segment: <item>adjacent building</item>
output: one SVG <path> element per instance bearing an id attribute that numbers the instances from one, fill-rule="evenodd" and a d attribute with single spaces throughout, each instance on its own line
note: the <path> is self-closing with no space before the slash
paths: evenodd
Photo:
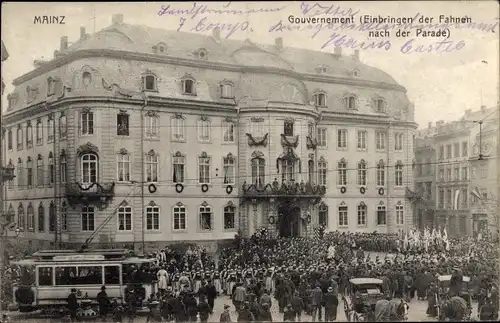
<path id="1" fill-rule="evenodd" d="M 6 164 L 16 169 L 17 175 L 7 191 L 8 207 L 16 214 L 21 233 L 39 246 L 53 243 L 78 245 L 88 241 L 105 245 L 132 243 L 138 248 L 151 248 L 180 241 L 207 243 L 232 238 L 238 230 L 248 236 L 263 227 L 280 236 L 307 236 L 323 223 L 328 230 L 393 232 L 413 226 L 413 204 L 407 199 L 407 189 L 413 189 L 412 166 L 415 134 L 414 107 L 408 100 L 405 89 L 386 73 L 361 63 L 358 51 L 347 57 L 339 47 L 329 53 L 286 47 L 282 38 L 277 38 L 274 45 L 258 45 L 249 40 L 241 41 L 223 39 L 217 29 L 210 35 L 191 34 L 126 24 L 122 15 L 114 15 L 111 26 L 89 36 L 82 28 L 80 38 L 69 47 L 67 37 L 63 37 L 52 61 L 36 63 L 35 69 L 15 80 L 4 125 L 6 129 Z"/>
<path id="2" fill-rule="evenodd" d="M 496 187 L 496 160 L 493 156 L 498 134 L 498 125 L 496 116 L 497 108 L 487 108 L 483 105 L 479 111 L 467 110 L 459 121 L 445 123 L 439 120 L 434 127 L 430 122 L 428 128 L 419 130 L 417 134 L 415 153 L 416 166 L 415 173 L 416 188 L 415 205 L 419 227 L 431 226 L 438 228 L 447 228 L 448 233 L 453 236 L 477 234 L 481 228 L 487 229 L 488 217 L 484 210 L 485 206 L 484 201 L 479 201 L 472 192 L 476 187 L 481 192 L 493 192 Z M 479 142 L 484 139 L 483 150 L 479 150 Z"/>

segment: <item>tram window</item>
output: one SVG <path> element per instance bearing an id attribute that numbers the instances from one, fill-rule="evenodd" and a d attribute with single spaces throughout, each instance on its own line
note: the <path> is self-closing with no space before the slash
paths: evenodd
<path id="1" fill-rule="evenodd" d="M 105 279 L 105 285 L 119 285 L 120 283 L 120 276 L 119 266 L 106 266 L 104 267 Z"/>
<path id="2" fill-rule="evenodd" d="M 100 266 L 79 266 L 78 269 L 77 284 L 84 285 L 92 285 L 97 284 L 102 285 L 102 267 Z"/>
<path id="3" fill-rule="evenodd" d="M 55 268 L 56 272 L 56 285 L 76 285 L 77 271 L 76 265 L 75 267 L 57 267 Z"/>
<path id="4" fill-rule="evenodd" d="M 39 286 L 51 286 L 53 285 L 52 278 L 52 268 L 50 267 L 39 267 L 38 270 L 39 282 Z"/>

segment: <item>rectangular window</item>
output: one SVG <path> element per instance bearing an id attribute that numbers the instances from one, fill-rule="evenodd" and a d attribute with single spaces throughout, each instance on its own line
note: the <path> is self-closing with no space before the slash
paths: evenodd
<path id="1" fill-rule="evenodd" d="M 347 130 L 345 129 L 339 129 L 338 132 L 338 138 L 337 147 L 339 148 L 346 149 L 347 147 Z"/>
<path id="2" fill-rule="evenodd" d="M 444 170 L 445 169 L 441 168 L 439 170 L 439 179 L 440 181 L 444 181 L 445 179 L 445 175 Z"/>
<path id="3" fill-rule="evenodd" d="M 358 182 L 357 184 L 361 186 L 366 186 L 366 180 L 367 170 L 366 165 L 364 162 L 360 162 L 359 164 L 358 162 L 358 177 L 357 175 Z"/>
<path id="4" fill-rule="evenodd" d="M 129 136 L 129 115 L 124 113 L 121 113 L 117 115 L 117 135 L 120 136 Z"/>
<path id="5" fill-rule="evenodd" d="M 318 164 L 318 171 L 319 179 L 318 177 L 319 185 L 322 185 L 327 186 L 327 175 L 328 171 L 327 169 L 327 165 L 325 161 L 320 161 Z"/>
<path id="6" fill-rule="evenodd" d="M 339 218 L 339 225 L 340 227 L 344 227 L 348 226 L 348 210 L 347 206 L 340 206 L 339 209 L 338 220 Z"/>
<path id="7" fill-rule="evenodd" d="M 399 186 L 399 187 L 403 186 L 403 165 L 399 164 L 397 164 L 395 168 L 395 186 Z"/>
<path id="8" fill-rule="evenodd" d="M 106 265 L 104 268 L 104 277 L 105 281 L 104 284 L 105 286 L 114 285 L 119 285 L 120 283 L 120 267 L 118 266 Z"/>
<path id="9" fill-rule="evenodd" d="M 67 133 L 67 122 L 66 115 L 62 114 L 61 115 L 59 119 L 59 137 L 62 141 L 62 139 L 66 139 Z"/>
<path id="10" fill-rule="evenodd" d="M 78 266 L 78 273 L 76 277 L 75 276 L 75 280 L 74 284 L 77 285 L 102 285 L 102 266 L 98 265 L 100 266 Z"/>
<path id="11" fill-rule="evenodd" d="M 132 229 L 132 208 L 129 206 L 120 206 L 118 210 L 118 230 L 121 231 L 131 231 Z"/>
<path id="12" fill-rule="evenodd" d="M 118 176 L 117 180 L 120 182 L 126 182 L 130 181 L 130 165 L 131 167 L 130 160 L 130 155 L 126 154 L 118 154 L 117 157 L 117 172 L 118 172 L 117 176 Z"/>
<path id="13" fill-rule="evenodd" d="M 366 144 L 367 140 L 367 131 L 358 131 L 357 142 L 357 146 L 358 150 L 366 150 L 367 148 Z"/>
<path id="14" fill-rule="evenodd" d="M 94 116 L 93 112 L 82 112 L 81 115 L 81 135 L 88 136 L 93 135 L 94 133 Z"/>
<path id="15" fill-rule="evenodd" d="M 468 155 L 468 142 L 464 141 L 466 142 L 462 142 L 462 157 L 467 157 Z"/>
<path id="16" fill-rule="evenodd" d="M 223 158 L 223 177 L 224 175 L 223 183 L 226 184 L 234 184 L 235 182 L 235 160 L 233 157 L 229 156 L 225 158 Z"/>
<path id="17" fill-rule="evenodd" d="M 402 205 L 396 205 L 396 224 L 399 225 L 403 225 L 404 223 L 404 206 Z"/>
<path id="18" fill-rule="evenodd" d="M 66 183 L 67 181 L 67 168 L 66 157 L 62 156 L 60 158 L 60 179 L 61 183 Z"/>
<path id="19" fill-rule="evenodd" d="M 347 163 L 342 161 L 338 163 L 338 185 L 344 186 L 347 185 Z"/>
<path id="20" fill-rule="evenodd" d="M 445 192 L 443 188 L 439 189 L 438 198 L 438 207 L 439 209 L 443 209 L 444 208 L 445 200 Z"/>
<path id="21" fill-rule="evenodd" d="M 63 286 L 67 286 L 74 285 L 77 283 L 78 277 L 77 272 L 77 268 L 76 266 L 73 266 L 69 267 L 55 267 L 55 273 L 56 285 Z"/>
<path id="22" fill-rule="evenodd" d="M 235 139 L 235 126 L 234 122 L 230 121 L 223 121 L 222 125 L 223 131 L 223 142 L 226 143 L 234 143 Z"/>
<path id="23" fill-rule="evenodd" d="M 10 128 L 7 133 L 8 150 L 12 150 L 13 148 L 13 140 L 12 131 Z"/>
<path id="24" fill-rule="evenodd" d="M 395 150 L 398 151 L 402 151 L 403 149 L 403 144 L 404 134 L 402 133 L 396 133 L 395 136 Z"/>
<path id="25" fill-rule="evenodd" d="M 199 210 L 199 225 L 201 230 L 212 230 L 212 216 L 211 207 L 209 206 L 201 206 Z"/>
<path id="26" fill-rule="evenodd" d="M 311 139 L 315 139 L 315 133 L 316 135 L 315 129 L 315 125 L 312 123 L 308 123 L 308 135 Z"/>
<path id="27" fill-rule="evenodd" d="M 441 145 L 439 148 L 439 154 L 438 159 L 440 160 L 444 160 L 444 157 L 445 153 L 444 155 L 445 150 L 444 145 Z"/>
<path id="28" fill-rule="evenodd" d="M 483 178 L 487 178 L 488 176 L 488 165 L 486 164 L 484 164 L 480 166 L 481 176 Z"/>
<path id="29" fill-rule="evenodd" d="M 264 122 L 262 121 L 252 121 L 251 124 L 251 135 L 257 138 L 259 138 L 263 137 L 265 133 L 264 130 Z"/>
<path id="30" fill-rule="evenodd" d="M 48 170 L 49 172 L 49 183 L 50 185 L 54 184 L 55 180 L 55 171 L 54 162 L 52 158 L 49 158 Z"/>
<path id="31" fill-rule="evenodd" d="M 40 157 L 38 160 L 37 158 L 37 186 L 43 186 L 44 184 L 44 170 L 43 161 Z"/>
<path id="32" fill-rule="evenodd" d="M 149 182 L 158 182 L 158 155 L 154 154 L 150 154 L 148 153 L 146 157 L 146 181 Z"/>
<path id="33" fill-rule="evenodd" d="M 26 141 L 27 145 L 26 146 L 27 148 L 31 148 L 33 144 L 33 138 L 32 127 L 30 123 L 28 123 L 26 130 L 27 134 L 26 135 Z M 43 141 L 43 136 L 42 139 Z"/>
<path id="34" fill-rule="evenodd" d="M 149 230 L 158 230 L 160 229 L 159 222 L 159 215 L 160 217 L 159 211 L 159 207 L 157 206 L 147 206 L 146 209 L 146 229 Z"/>
<path id="35" fill-rule="evenodd" d="M 446 157 L 447 159 L 451 159 L 452 157 L 452 145 L 450 144 L 449 143 L 446 147 Z"/>
<path id="36" fill-rule="evenodd" d="M 386 146 L 386 133 L 384 132 L 376 132 L 376 149 L 379 150 L 384 150 Z"/>
<path id="37" fill-rule="evenodd" d="M 54 140 L 54 120 L 52 116 L 50 118 L 49 116 L 47 132 L 48 139 L 48 143 L 52 143 Z"/>
<path id="38" fill-rule="evenodd" d="M 186 230 L 186 208 L 183 206 L 175 206 L 173 209 L 173 229 L 176 230 Z"/>
<path id="39" fill-rule="evenodd" d="M 199 120 L 197 124 L 198 126 L 198 141 L 201 142 L 209 142 L 211 137 L 210 134 L 210 128 L 211 124 L 210 121 L 206 120 Z"/>
<path id="40" fill-rule="evenodd" d="M 28 161 L 27 164 L 27 184 L 28 188 L 32 187 L 33 185 L 33 168 L 32 161 Z"/>
<path id="41" fill-rule="evenodd" d="M 366 224 L 366 206 L 364 205 L 359 205 L 358 208 L 358 217 L 357 215 L 358 225 L 361 226 L 365 226 Z"/>
<path id="42" fill-rule="evenodd" d="M 53 271 L 52 273 L 53 268 L 51 267 L 39 267 L 38 270 L 38 278 L 39 286 L 52 286 L 53 284 Z"/>
<path id="43" fill-rule="evenodd" d="M 327 129 L 325 128 L 317 128 L 317 139 L 318 147 L 326 147 L 327 145 Z"/>
<path id="44" fill-rule="evenodd" d="M 68 220 L 67 207 L 65 203 L 63 202 L 61 209 L 61 227 L 62 231 L 67 231 L 68 229 Z"/>
<path id="45" fill-rule="evenodd" d="M 199 184 L 209 184 L 210 182 L 210 158 L 206 157 L 200 157 L 198 158 L 199 178 Z"/>
<path id="46" fill-rule="evenodd" d="M 454 179 L 455 181 L 459 181 L 460 179 L 460 169 L 459 167 L 455 167 L 454 170 Z"/>
<path id="47" fill-rule="evenodd" d="M 184 141 L 185 139 L 185 132 L 184 119 L 180 117 L 176 117 L 171 119 L 172 139 L 174 141 Z"/>
<path id="48" fill-rule="evenodd" d="M 381 205 L 377 206 L 377 225 L 386 225 L 386 207 Z"/>
<path id="49" fill-rule="evenodd" d="M 285 121 L 284 124 L 284 135 L 287 136 L 293 136 L 294 134 L 294 125 L 293 121 Z"/>
<path id="50" fill-rule="evenodd" d="M 224 229 L 229 230 L 235 229 L 235 207 L 230 205 L 225 207 L 224 208 Z"/>
<path id="51" fill-rule="evenodd" d="M 446 180 L 448 181 L 452 181 L 452 171 L 451 166 L 449 166 L 446 171 L 447 171 L 447 176 Z"/>
<path id="52" fill-rule="evenodd" d="M 466 189 L 462 189 L 461 195 L 462 201 L 461 205 L 462 209 L 467 209 L 468 207 L 468 190 Z"/>
<path id="53" fill-rule="evenodd" d="M 145 134 L 147 138 L 155 138 L 159 137 L 159 118 L 155 115 L 146 115 L 145 120 Z"/>
<path id="54" fill-rule="evenodd" d="M 84 207 L 82 208 L 81 219 L 81 225 L 82 231 L 94 231 L 95 227 L 95 212 L 94 207 Z"/>
<path id="55" fill-rule="evenodd" d="M 22 150 L 23 148 L 23 131 L 21 126 L 19 126 L 17 130 L 16 141 L 17 139 L 17 150 Z"/>
<path id="56" fill-rule="evenodd" d="M 453 198 L 452 191 L 451 189 L 447 189 L 446 192 L 446 197 L 445 208 L 447 209 L 451 209 L 452 207 L 453 202 L 452 200 Z"/>
<path id="57" fill-rule="evenodd" d="M 38 120 L 36 124 L 36 141 L 37 145 L 39 145 L 43 143 L 43 125 L 41 121 L 42 120 Z M 28 129 L 28 134 L 27 138 L 28 142 L 28 146 L 30 143 L 31 135 L 30 131 L 31 127 L 29 124 Z"/>
<path id="58" fill-rule="evenodd" d="M 253 184 L 262 185 L 264 185 L 265 181 L 265 160 L 262 158 L 253 158 L 251 161 L 252 181 Z"/>
<path id="59" fill-rule="evenodd" d="M 466 166 L 464 167 L 462 167 L 462 179 L 463 181 L 467 181 L 468 179 L 468 167 Z"/>
<path id="60" fill-rule="evenodd" d="M 328 226 L 328 207 L 325 205 L 321 205 L 318 212 L 319 217 L 318 221 L 320 226 L 324 226 L 326 229 Z"/>
<path id="61" fill-rule="evenodd" d="M 379 186 L 381 187 L 385 186 L 385 168 L 384 164 L 380 163 L 377 166 L 377 172 L 376 176 L 377 186 Z"/>
<path id="62" fill-rule="evenodd" d="M 185 171 L 185 157 L 180 155 L 177 155 L 173 157 L 173 183 L 177 183 L 181 184 L 184 183 Z"/>
<path id="63" fill-rule="evenodd" d="M 455 158 L 460 157 L 460 143 L 454 143 L 453 152 L 453 154 Z"/>

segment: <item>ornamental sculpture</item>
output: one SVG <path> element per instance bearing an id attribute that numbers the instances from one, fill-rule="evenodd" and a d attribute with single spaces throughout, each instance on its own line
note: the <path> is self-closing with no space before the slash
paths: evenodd
<path id="1" fill-rule="evenodd" d="M 248 138 L 248 145 L 251 146 L 262 146 L 266 147 L 268 142 L 268 133 L 266 133 L 263 137 L 259 138 L 258 137 L 254 138 L 250 133 L 246 133 L 246 134 Z"/>
<path id="2" fill-rule="evenodd" d="M 306 139 L 306 145 L 308 149 L 316 149 L 318 144 L 317 139 L 309 136 L 307 136 Z"/>
<path id="3" fill-rule="evenodd" d="M 283 147 L 291 147 L 296 148 L 298 145 L 299 140 L 299 136 L 298 135 L 291 137 L 286 136 L 283 134 L 281 134 L 281 143 Z"/>
<path id="4" fill-rule="evenodd" d="M 114 196 L 114 190 L 115 184 L 114 182 L 101 184 L 96 182 L 89 185 L 83 185 L 79 183 L 68 183 L 66 186 L 66 197 L 69 204 L 71 206 L 75 209 L 77 205 L 94 205 L 101 210 L 106 208 L 110 203 Z"/>
<path id="5" fill-rule="evenodd" d="M 284 181 L 280 184 L 276 178 L 272 183 L 265 184 L 257 183 L 248 185 L 246 182 L 243 183 L 242 188 L 243 197 L 248 199 L 265 198 L 311 198 L 314 205 L 321 201 L 321 197 L 325 195 L 326 191 L 326 187 L 323 185 L 316 185 L 315 183 L 305 182 L 298 183 L 293 181 L 288 182 Z"/>

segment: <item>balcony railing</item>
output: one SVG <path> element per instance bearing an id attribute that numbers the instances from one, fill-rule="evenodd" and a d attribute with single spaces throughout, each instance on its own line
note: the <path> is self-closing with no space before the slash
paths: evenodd
<path id="1" fill-rule="evenodd" d="M 69 204 L 74 208 L 78 205 L 94 205 L 101 209 L 107 207 L 115 195 L 114 190 L 115 184 L 114 182 L 106 183 L 99 183 L 95 182 L 95 183 L 84 184 L 80 183 L 70 183 L 66 184 L 66 196 Z"/>
<path id="2" fill-rule="evenodd" d="M 319 185 L 304 182 L 298 183 L 293 182 L 285 183 L 287 182 L 279 183 L 276 178 L 272 183 L 264 184 L 257 183 L 248 185 L 245 182 L 242 187 L 242 192 L 243 198 L 251 199 L 276 197 L 277 198 L 311 198 L 319 202 L 326 192 L 326 187 L 323 185 Z"/>

